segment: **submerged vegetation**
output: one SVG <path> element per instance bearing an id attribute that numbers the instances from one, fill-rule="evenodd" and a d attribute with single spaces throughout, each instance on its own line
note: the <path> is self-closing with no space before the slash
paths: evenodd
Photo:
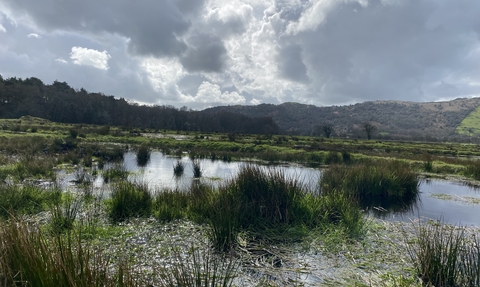
<path id="1" fill-rule="evenodd" d="M 0 218 L 0 285 L 45 286 L 185 286 L 303 285 L 302 265 L 292 263 L 293 256 L 284 256 L 290 249 L 302 248 L 302 252 L 324 253 L 355 262 L 355 268 L 370 268 L 359 264 L 355 254 L 369 249 L 378 256 L 382 247 L 368 247 L 372 238 L 382 232 L 365 211 L 374 208 L 402 210 L 417 200 L 420 177 L 453 176 L 480 180 L 479 148 L 474 145 L 368 141 L 296 136 L 224 134 L 124 128 L 120 127 L 59 124 L 30 118 L 15 120 L 0 120 Z M 417 274 L 425 286 L 478 286 L 478 238 L 460 228 L 423 222 L 409 231 L 405 241 L 390 243 L 401 254 L 411 254 L 402 264 L 410 266 L 370 282 L 360 275 L 337 281 L 344 285 L 361 286 L 420 286 Z M 196 178 L 186 190 L 151 187 L 148 182 L 138 182 L 121 161 L 128 150 L 132 151 L 127 157 L 141 166 L 153 161 L 152 150 L 159 150 L 177 159 L 172 174 L 180 181 L 182 177 Z M 299 178 L 288 176 L 281 168 L 261 166 L 257 163 L 279 163 L 294 162 L 313 167 L 327 167 L 319 180 L 317 189 L 305 186 Z M 227 161 L 249 159 L 234 176 L 214 186 L 207 184 L 208 171 L 201 160 Z M 74 175 L 66 193 L 56 181 L 57 169 Z M 97 174 L 105 181 L 109 189 L 104 195 L 93 189 Z M 269 274 L 267 268 L 287 273 L 285 281 Z M 190 156 L 192 170 L 185 171 L 186 154 Z M 258 278 L 247 282 L 239 281 L 238 277 Z M 156 239 L 154 252 L 147 250 Z M 183 232 L 166 239 L 171 232 Z"/>

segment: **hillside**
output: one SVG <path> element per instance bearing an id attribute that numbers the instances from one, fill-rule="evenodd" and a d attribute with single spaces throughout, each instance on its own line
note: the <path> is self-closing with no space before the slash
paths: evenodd
<path id="1" fill-rule="evenodd" d="M 289 133 L 306 135 L 320 133 L 314 128 L 328 123 L 334 127 L 333 136 L 365 137 L 362 124 L 368 121 L 377 127 L 376 138 L 394 139 L 403 138 L 401 139 L 440 140 L 458 138 L 463 136 L 455 130 L 469 114 L 475 111 L 480 105 L 480 98 L 460 98 L 451 101 L 422 103 L 397 101 L 379 101 L 359 103 L 354 105 L 320 107 L 295 103 L 286 103 L 278 105 L 264 104 L 253 106 L 226 106 L 210 108 L 205 111 L 216 113 L 220 111 L 227 111 L 244 114 L 251 117 L 267 116 L 272 118 L 279 126 L 283 130 Z M 480 135 L 480 130 L 471 129 L 478 132 L 471 135 Z"/>

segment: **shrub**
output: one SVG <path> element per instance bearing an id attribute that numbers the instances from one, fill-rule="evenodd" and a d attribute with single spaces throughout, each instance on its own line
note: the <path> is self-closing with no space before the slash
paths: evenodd
<path id="1" fill-rule="evenodd" d="M 115 184 L 112 189 L 112 194 L 108 206 L 108 215 L 114 222 L 123 221 L 132 217 L 137 217 L 148 216 L 151 214 L 152 206 L 152 196 L 146 184 L 134 183 L 123 181 Z"/>

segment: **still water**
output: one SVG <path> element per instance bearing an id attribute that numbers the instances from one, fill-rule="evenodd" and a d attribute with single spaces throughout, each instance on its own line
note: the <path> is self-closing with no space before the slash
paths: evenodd
<path id="1" fill-rule="evenodd" d="M 404 221 L 415 220 L 421 217 L 435 220 L 440 219 L 447 223 L 471 226 L 480 226 L 480 191 L 457 182 L 438 180 L 425 180 L 420 183 L 420 195 L 417 201 L 402 211 L 380 211 L 382 207 L 374 207 L 372 214 L 390 221 Z M 202 178 L 194 179 L 192 162 L 187 156 L 180 158 L 168 156 L 158 152 L 152 152 L 149 163 L 142 167 L 138 166 L 135 153 L 129 152 L 124 155 L 124 161 L 120 164 L 130 173 L 129 180 L 148 183 L 152 190 L 171 189 L 187 190 L 191 185 L 193 181 L 200 181 L 217 187 L 235 176 L 241 167 L 248 163 L 240 161 L 236 162 L 212 161 L 208 159 L 199 160 L 202 171 Z M 317 191 L 317 184 L 321 174 L 321 170 L 292 164 L 285 165 L 275 165 L 276 168 L 280 168 L 286 176 L 300 180 L 310 191 Z M 94 187 L 97 192 L 108 192 L 108 187 L 99 174 L 94 181 Z M 175 177 L 173 173 L 173 166 L 180 159 L 185 166 L 183 177 Z M 72 179 L 73 175 L 64 175 L 64 182 L 68 184 Z"/>

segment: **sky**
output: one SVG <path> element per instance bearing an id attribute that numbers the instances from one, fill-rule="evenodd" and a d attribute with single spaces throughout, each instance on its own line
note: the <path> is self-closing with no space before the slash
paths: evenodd
<path id="1" fill-rule="evenodd" d="M 1 0 L 0 5 L 0 74 L 3 78 L 16 77 L 37 77 L 47 84 L 57 81 L 66 82 L 73 88 L 102 93 L 142 104 L 184 106 L 195 110 L 222 105 L 253 105 L 264 103 L 296 102 L 318 106 L 343 105 L 375 100 L 400 100 L 422 102 L 449 100 L 455 98 L 480 96 L 480 0 L 184 0 Z"/>

